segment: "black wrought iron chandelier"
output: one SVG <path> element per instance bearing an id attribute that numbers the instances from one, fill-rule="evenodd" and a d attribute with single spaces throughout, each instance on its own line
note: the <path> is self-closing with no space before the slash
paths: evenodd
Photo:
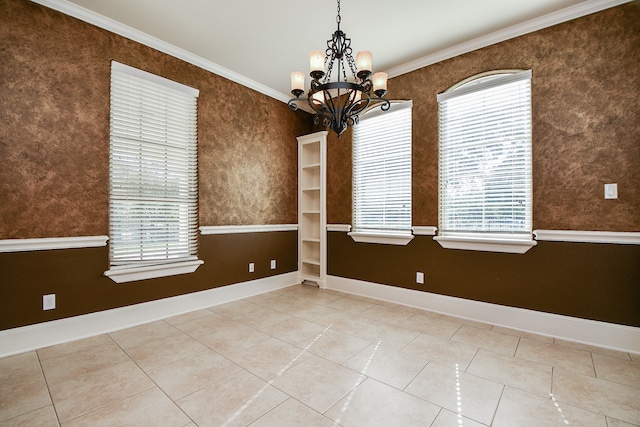
<path id="1" fill-rule="evenodd" d="M 325 52 L 316 50 L 309 53 L 311 85 L 306 98 L 299 97 L 304 93 L 305 80 L 304 73 L 297 71 L 291 73 L 291 91 L 295 98 L 290 99 L 288 103 L 289 108 L 295 112 L 298 108 L 297 102 L 307 102 L 315 113 L 314 123 L 328 127 L 339 136 L 349 127 L 358 123 L 359 115 L 369 108 L 379 105 L 384 112 L 390 108 L 390 102 L 382 97 L 387 93 L 387 73 L 378 72 L 372 75 L 372 54 L 368 51 L 358 52 L 355 61 L 352 55 L 351 40 L 340 29 L 341 18 L 340 11 L 340 0 L 337 0 L 337 28 L 331 39 L 327 41 L 327 48 Z M 335 66 L 336 68 L 337 81 L 330 81 Z M 351 79 L 347 75 L 347 71 L 351 71 Z"/>

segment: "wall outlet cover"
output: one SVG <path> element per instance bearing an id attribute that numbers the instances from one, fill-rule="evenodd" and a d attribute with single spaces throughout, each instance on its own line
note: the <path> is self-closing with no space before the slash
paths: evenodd
<path id="1" fill-rule="evenodd" d="M 276 260 L 271 260 L 270 264 L 270 268 L 273 270 L 274 269 L 276 269 Z"/>
<path id="2" fill-rule="evenodd" d="M 248 268 L 250 273 L 252 273 L 256 270 L 255 269 L 254 263 L 249 263 L 249 267 Z"/>
<path id="3" fill-rule="evenodd" d="M 50 310 L 55 309 L 56 305 L 55 296 L 55 294 L 51 294 L 47 295 L 43 295 L 43 310 Z"/>
<path id="4" fill-rule="evenodd" d="M 422 272 L 416 272 L 416 283 L 420 284 L 424 284 L 424 273 Z"/>

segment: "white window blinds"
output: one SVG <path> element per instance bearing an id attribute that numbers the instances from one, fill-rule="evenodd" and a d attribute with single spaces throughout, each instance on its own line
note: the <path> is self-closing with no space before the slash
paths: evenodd
<path id="1" fill-rule="evenodd" d="M 493 75 L 474 80 L 448 92 L 438 95 L 439 112 L 439 225 L 442 236 L 452 233 L 489 233 L 511 235 L 518 237 L 531 233 L 532 225 L 531 108 L 531 70 L 510 74 Z"/>
<path id="2" fill-rule="evenodd" d="M 411 156 L 412 152 L 411 139 L 412 103 L 408 101 L 403 103 L 393 104 L 390 110 L 386 112 L 375 110 L 363 117 L 353 129 L 353 211 L 354 231 L 399 232 L 411 232 Z"/>
<path id="3" fill-rule="evenodd" d="M 111 86 L 110 145 L 110 261 L 112 266 L 125 265 L 141 265 L 181 261 L 195 258 L 197 251 L 197 224 L 198 220 L 197 187 L 197 90 L 119 63 L 112 62 Z"/>

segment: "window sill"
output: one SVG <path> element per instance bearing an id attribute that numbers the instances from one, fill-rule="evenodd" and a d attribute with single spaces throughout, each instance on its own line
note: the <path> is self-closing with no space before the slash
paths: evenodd
<path id="1" fill-rule="evenodd" d="M 177 262 L 173 263 L 134 267 L 125 266 L 121 267 L 114 267 L 104 272 L 104 275 L 108 277 L 116 283 L 123 283 L 148 279 L 191 273 L 195 271 L 205 261 L 199 260 L 188 260 L 190 261 Z"/>
<path id="2" fill-rule="evenodd" d="M 481 251 L 508 253 L 524 254 L 530 249 L 538 244 L 535 240 L 531 239 L 488 238 L 464 236 L 437 236 L 433 238 L 445 249 L 457 249 Z"/>
<path id="3" fill-rule="evenodd" d="M 364 243 L 386 244 L 395 245 L 406 245 L 415 237 L 411 234 L 400 234 L 365 232 L 351 232 L 347 233 L 355 242 Z"/>

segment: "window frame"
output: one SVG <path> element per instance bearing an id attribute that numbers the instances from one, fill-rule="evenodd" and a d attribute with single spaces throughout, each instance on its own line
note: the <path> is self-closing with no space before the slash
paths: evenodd
<path id="1" fill-rule="evenodd" d="M 197 257 L 198 241 L 198 219 L 197 106 L 198 90 L 130 66 L 112 60 L 110 98 L 110 131 L 109 150 L 110 156 L 109 193 L 109 259 L 110 269 L 103 273 L 115 282 L 120 283 L 190 273 L 196 270 L 204 262 Z M 133 245 L 113 246 L 126 241 L 123 235 L 128 226 L 126 220 L 120 219 L 128 213 L 145 210 L 166 215 L 159 220 L 148 221 L 150 216 L 139 216 L 137 231 L 141 232 L 143 224 L 158 226 L 155 237 L 152 233 L 148 241 L 156 248 L 167 237 L 164 244 L 165 255 L 145 255 L 145 238 L 131 240 L 140 251 L 139 259 L 134 254 Z M 169 109 L 175 102 L 184 103 L 184 128 L 175 128 L 157 113 L 161 110 Z M 141 113 L 143 107 L 136 103 L 130 116 L 123 116 L 128 110 L 128 103 L 154 99 L 152 109 Z M 149 192 L 158 185 L 166 190 L 164 196 L 148 197 Z M 178 212 L 178 219 L 172 217 L 171 212 Z M 138 96 L 134 91 L 147 92 Z M 127 93 L 127 85 L 131 85 L 132 90 Z M 139 186 L 130 184 L 139 181 Z M 135 179 L 128 179 L 130 173 Z"/>
<path id="2" fill-rule="evenodd" d="M 412 101 L 391 101 L 391 108 L 387 111 L 381 111 L 381 107 L 376 107 L 368 111 L 360 117 L 360 122 L 353 127 L 361 126 L 364 123 L 377 117 L 384 118 L 385 114 L 391 113 L 407 109 L 409 110 L 409 160 L 409 186 L 408 190 L 409 198 L 409 221 L 406 228 L 397 229 L 385 228 L 369 228 L 365 226 L 358 226 L 356 209 L 358 209 L 356 191 L 357 191 L 356 172 L 356 158 L 357 152 L 356 143 L 356 135 L 357 129 L 354 129 L 353 140 L 353 149 L 352 151 L 353 159 L 352 204 L 353 226 L 351 232 L 347 233 L 355 242 L 398 245 L 407 245 L 413 238 L 411 223 L 412 223 L 412 166 Z"/>
<path id="3" fill-rule="evenodd" d="M 446 229 L 443 225 L 442 211 L 443 185 L 443 172 L 446 168 L 442 164 L 444 151 L 442 137 L 442 107 L 441 103 L 449 99 L 471 93 L 476 93 L 519 81 L 527 80 L 531 83 L 532 75 L 531 70 L 498 70 L 478 74 L 462 81 L 437 96 L 439 107 L 439 166 L 438 170 L 439 208 L 439 234 L 434 238 L 443 248 L 512 253 L 525 253 L 538 243 L 533 239 L 532 214 L 533 193 L 532 176 L 532 157 L 531 106 L 532 98 L 531 87 L 529 82 L 529 103 L 528 107 L 529 117 L 528 122 L 529 136 L 524 149 L 528 150 L 527 157 L 526 173 L 530 175 L 524 179 L 529 183 L 526 189 L 527 204 L 525 208 L 525 223 L 528 229 L 524 231 L 499 232 L 491 231 L 461 231 Z"/>

